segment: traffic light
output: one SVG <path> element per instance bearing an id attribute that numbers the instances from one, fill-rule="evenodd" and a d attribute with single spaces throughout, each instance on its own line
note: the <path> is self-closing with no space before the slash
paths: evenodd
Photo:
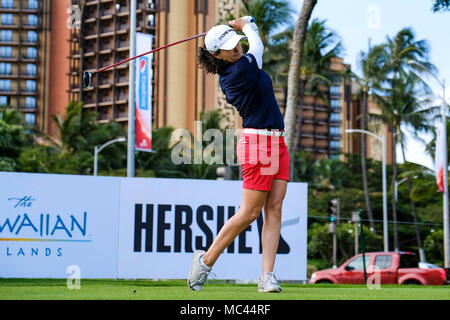
<path id="1" fill-rule="evenodd" d="M 333 199 L 328 202 L 328 206 L 329 222 L 330 220 L 329 227 L 329 232 L 331 233 L 335 233 L 336 231 L 336 227 L 337 221 L 336 217 L 339 216 L 339 199 Z"/>
<path id="2" fill-rule="evenodd" d="M 331 215 L 336 215 L 338 213 L 339 199 L 333 199 L 328 202 L 328 213 Z"/>

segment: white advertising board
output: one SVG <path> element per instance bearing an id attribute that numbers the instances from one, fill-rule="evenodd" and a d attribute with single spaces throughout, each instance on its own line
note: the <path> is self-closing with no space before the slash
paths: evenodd
<path id="1" fill-rule="evenodd" d="M 198 249 L 206 249 L 212 242 L 225 221 L 239 209 L 242 192 L 242 181 L 191 180 L 187 179 L 121 179 L 119 234 L 119 253 L 118 278 L 186 278 L 191 264 L 192 252 Z M 307 184 L 290 182 L 283 207 L 282 226 L 279 250 L 276 260 L 275 271 L 279 279 L 306 280 L 307 204 Z M 261 262 L 262 258 L 260 241 L 263 219 L 261 214 L 222 254 L 213 269 L 217 279 L 237 279 L 248 280 L 258 278 L 261 272 Z"/>
<path id="2" fill-rule="evenodd" d="M 78 266 L 81 278 L 114 278 L 116 274 L 117 256 L 118 200 L 119 178 L 43 174 L 7 173 L 1 172 L 0 177 L 0 277 L 51 278 L 68 278 L 67 268 L 72 265 Z"/>
<path id="3" fill-rule="evenodd" d="M 242 193 L 242 181 L 191 180 L 187 179 L 123 178 L 44 174 L 10 173 L 0 172 L 0 277 L 49 278 L 68 278 L 68 266 L 75 266 L 79 268 L 81 278 L 130 278 L 185 279 L 190 267 L 193 251 L 208 248 L 225 222 L 239 210 Z M 277 277 L 283 280 L 306 280 L 307 236 L 307 185 L 302 183 L 289 183 L 284 203 L 280 243 L 275 266 Z M 260 276 L 262 259 L 260 239 L 264 215 L 260 215 L 222 254 L 214 267 L 213 271 L 218 279 L 230 279 L 253 280 Z"/>

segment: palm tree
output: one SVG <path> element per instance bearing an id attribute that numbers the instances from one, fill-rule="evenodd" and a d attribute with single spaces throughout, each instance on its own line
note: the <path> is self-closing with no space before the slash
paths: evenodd
<path id="1" fill-rule="evenodd" d="M 273 31 L 289 23 L 291 19 L 291 14 L 294 12 L 290 5 L 290 1 L 284 0 L 241 0 L 241 16 L 253 16 L 257 23 L 260 36 L 265 47 L 265 51 L 270 51 L 270 36 Z"/>
<path id="2" fill-rule="evenodd" d="M 362 77 L 357 77 L 358 82 L 360 83 L 362 99 L 361 129 L 367 130 L 368 124 L 368 99 L 371 88 L 377 86 L 384 73 L 383 66 L 384 62 L 383 57 L 384 45 L 372 46 L 370 42 L 368 52 L 360 52 L 359 57 L 359 63 L 362 70 Z M 367 139 L 366 135 L 361 135 L 361 163 L 363 178 L 363 185 L 364 189 L 366 206 L 371 230 L 376 233 L 376 229 L 371 205 L 368 185 L 366 157 L 367 153 L 366 151 Z"/>
<path id="3" fill-rule="evenodd" d="M 397 133 L 396 143 L 400 143 L 401 148 L 404 160 L 406 163 L 405 150 L 405 137 L 404 133 L 401 129 L 402 126 L 412 128 L 415 135 L 421 132 L 430 130 L 430 126 L 428 122 L 429 115 L 435 111 L 421 107 L 427 103 L 418 99 L 423 94 L 427 94 L 429 89 L 423 83 L 413 72 L 409 74 L 402 74 L 395 80 L 394 85 L 387 94 L 388 97 L 394 97 L 395 99 L 392 104 L 390 99 L 385 99 L 379 96 L 375 96 L 382 108 L 382 112 L 381 116 L 371 115 L 372 119 L 380 119 L 385 123 L 389 124 L 392 131 Z M 416 225 L 416 235 L 421 256 L 421 260 L 425 260 L 423 247 L 417 223 Z M 394 238 L 395 250 L 399 249 L 397 230 L 396 225 L 397 215 L 395 210 L 394 221 Z M 416 207 L 414 200 L 410 197 L 412 211 L 414 222 L 418 222 Z M 411 195 L 413 191 L 410 176 L 406 175 L 409 190 Z M 395 174 L 397 174 L 397 165 L 395 162 L 393 166 Z M 393 204 L 393 209 L 397 207 L 394 199 Z M 393 180 L 394 187 L 397 179 Z"/>
<path id="4" fill-rule="evenodd" d="M 72 101 L 67 105 L 66 114 L 64 118 L 59 115 L 54 115 L 53 118 L 56 123 L 59 130 L 59 135 L 62 141 L 56 141 L 49 139 L 59 150 L 63 154 L 67 154 L 71 155 L 84 153 L 84 157 L 93 154 L 95 146 L 101 145 L 114 138 L 125 135 L 124 129 L 116 122 L 112 122 L 105 124 L 97 124 L 97 113 L 87 110 L 83 110 L 83 102 L 76 102 Z M 124 144 L 113 144 L 102 152 L 102 156 L 98 158 L 102 168 L 108 167 L 109 168 L 114 167 L 118 168 L 123 167 L 126 153 Z"/>
<path id="5" fill-rule="evenodd" d="M 291 47 L 292 51 L 288 77 L 288 87 L 286 109 L 284 117 L 286 132 L 286 143 L 288 147 L 291 161 L 294 159 L 295 127 L 297 121 L 302 121 L 300 113 L 300 119 L 297 119 L 296 115 L 300 74 L 300 67 L 302 64 L 304 44 L 306 37 L 307 26 L 314 8 L 318 0 L 304 0 L 301 11 L 294 29 L 292 45 Z"/>
<path id="6" fill-rule="evenodd" d="M 433 4 L 432 11 L 434 12 L 438 12 L 442 11 L 442 12 L 446 11 L 450 11 L 450 0 L 433 0 Z"/>
<path id="7" fill-rule="evenodd" d="M 325 21 L 321 21 L 314 19 L 310 24 L 307 31 L 306 39 L 304 45 L 304 55 L 301 66 L 300 77 L 300 93 L 299 101 L 300 114 L 303 114 L 303 109 L 305 93 L 311 94 L 315 101 L 320 98 L 326 105 L 330 105 L 328 99 L 323 89 L 331 85 L 333 73 L 329 70 L 333 58 L 337 57 L 342 51 L 342 44 L 338 40 L 336 34 L 325 26 Z M 301 143 L 302 121 L 298 121 L 293 155 L 295 155 Z M 293 178 L 294 172 L 294 160 L 291 163 L 291 175 Z"/>
<path id="8" fill-rule="evenodd" d="M 271 77 L 274 81 L 275 85 L 278 81 L 279 75 L 278 70 L 287 64 L 285 62 L 289 60 L 290 55 L 288 46 L 289 42 L 292 37 L 291 24 L 292 18 L 291 14 L 294 12 L 288 0 L 241 0 L 240 16 L 253 16 L 256 21 L 261 39 L 264 45 L 263 65 L 265 70 Z M 224 20 L 219 22 L 225 24 L 230 20 L 237 19 L 231 12 Z M 284 26 L 289 26 L 286 30 L 282 31 L 277 34 L 272 36 L 273 33 Z M 244 51 L 247 51 L 248 47 L 247 41 L 242 41 Z"/>
<path id="9" fill-rule="evenodd" d="M 420 78 L 419 74 L 427 72 L 435 71 L 435 66 L 429 62 L 428 55 L 429 51 L 429 47 L 426 40 L 416 40 L 414 32 L 411 28 L 404 28 L 397 33 L 394 38 L 387 37 L 387 40 L 383 54 L 385 61 L 383 68 L 386 72 L 379 91 L 386 94 L 386 99 L 377 99 L 382 107 L 382 112 L 388 126 L 392 135 L 392 148 L 393 168 L 392 185 L 393 189 L 397 178 L 398 169 L 396 159 L 396 146 L 399 141 L 399 134 L 401 134 L 399 123 L 393 122 L 394 118 L 400 116 L 401 100 L 398 96 L 399 91 L 395 89 L 397 85 L 401 85 L 405 78 L 411 79 L 415 78 L 421 85 L 426 86 L 425 82 Z M 398 249 L 398 234 L 396 221 L 397 219 L 397 211 L 395 201 L 393 201 L 392 206 L 394 225 L 394 243 L 395 249 Z"/>
<path id="10" fill-rule="evenodd" d="M 1 108 L 0 115 L 0 119 L 4 121 L 6 123 L 12 125 L 22 125 L 23 123 L 23 114 L 19 111 L 15 109 L 9 108 Z"/>

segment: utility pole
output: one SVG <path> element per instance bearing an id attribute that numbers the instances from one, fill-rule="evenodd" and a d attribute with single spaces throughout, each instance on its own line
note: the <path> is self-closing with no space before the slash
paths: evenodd
<path id="1" fill-rule="evenodd" d="M 127 177 L 134 177 L 135 173 L 135 104 L 135 96 L 136 74 L 136 64 L 135 60 L 131 60 L 129 67 L 129 90 L 128 113 L 128 137 L 127 160 Z M 136 21 L 137 7 L 136 0 L 131 0 L 130 3 L 130 57 L 136 57 Z"/>
<path id="2" fill-rule="evenodd" d="M 360 220 L 359 212 L 357 211 L 352 213 L 352 222 L 354 223 L 355 231 L 355 254 L 356 256 L 359 252 L 359 225 L 361 218 Z"/>
<path id="3" fill-rule="evenodd" d="M 329 201 L 328 210 L 330 217 L 329 232 L 332 233 L 333 237 L 333 269 L 337 268 L 337 236 L 336 223 L 337 225 L 336 217 L 339 217 L 339 210 L 340 204 L 339 206 L 340 200 L 338 199 L 331 199 L 333 200 Z"/>
<path id="4" fill-rule="evenodd" d="M 444 185 L 443 204 L 443 213 L 444 235 L 444 264 L 445 268 L 450 268 L 450 228 L 449 215 L 448 184 L 448 173 L 447 144 L 447 132 L 446 128 L 447 124 L 447 117 L 446 115 L 447 111 L 447 107 L 445 95 L 445 79 L 441 82 L 443 93 L 443 101 L 441 109 L 442 125 L 443 130 L 442 135 L 442 147 L 444 160 L 443 169 L 443 181 Z"/>

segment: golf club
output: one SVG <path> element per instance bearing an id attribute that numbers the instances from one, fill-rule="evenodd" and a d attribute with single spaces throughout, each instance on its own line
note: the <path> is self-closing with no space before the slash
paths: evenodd
<path id="1" fill-rule="evenodd" d="M 100 69 L 94 72 L 83 71 L 83 75 L 82 80 L 83 88 L 86 89 L 91 87 L 93 79 L 97 73 L 99 73 L 107 70 L 122 64 L 138 58 L 145 55 L 173 46 L 190 40 L 204 36 L 208 33 L 206 32 L 200 34 L 192 36 L 183 40 L 178 41 L 152 50 L 134 57 L 132 57 L 114 64 Z"/>

